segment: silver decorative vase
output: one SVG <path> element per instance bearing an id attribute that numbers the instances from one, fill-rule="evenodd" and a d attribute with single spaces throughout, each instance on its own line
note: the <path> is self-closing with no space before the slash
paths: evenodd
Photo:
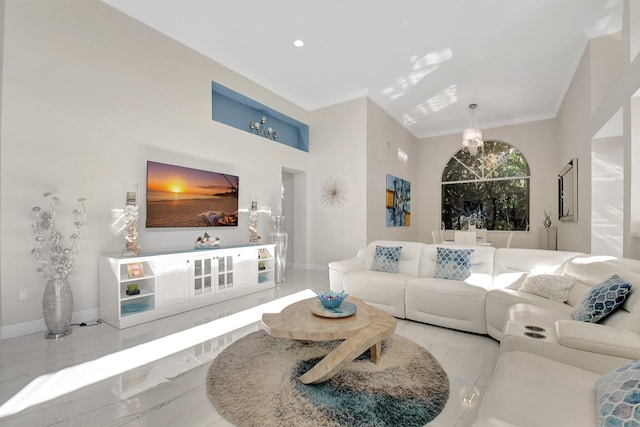
<path id="1" fill-rule="evenodd" d="M 50 339 L 58 339 L 71 334 L 72 330 L 70 326 L 73 309 L 73 297 L 70 285 L 68 279 L 52 279 L 47 281 L 43 297 L 43 314 L 47 330 L 45 334 L 45 338 Z"/>
<path id="2" fill-rule="evenodd" d="M 284 231 L 284 216 L 272 216 L 273 226 L 273 231 L 270 233 L 272 241 L 275 245 L 275 282 L 280 283 L 285 282 L 286 256 L 288 241 L 288 234 Z"/>

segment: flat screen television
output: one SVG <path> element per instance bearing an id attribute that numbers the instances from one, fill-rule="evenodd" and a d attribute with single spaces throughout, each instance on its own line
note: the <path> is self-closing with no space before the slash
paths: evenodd
<path id="1" fill-rule="evenodd" d="M 148 161 L 147 166 L 147 188 L 146 201 L 147 205 L 146 228 L 186 227 L 219 227 L 238 226 L 238 199 L 239 177 L 233 175 L 189 168 L 180 166 Z"/>

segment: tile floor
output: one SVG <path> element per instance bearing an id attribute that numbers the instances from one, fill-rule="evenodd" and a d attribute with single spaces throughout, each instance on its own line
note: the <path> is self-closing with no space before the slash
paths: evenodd
<path id="1" fill-rule="evenodd" d="M 238 338 L 259 329 L 259 324 L 255 322 L 215 337 L 153 362 L 135 368 L 134 360 L 130 370 L 0 419 L 1 426 L 230 426 L 215 411 L 206 397 L 204 379 L 210 363 L 221 350 Z M 59 341 L 44 339 L 40 333 L 0 341 L 0 406 L 36 377 L 158 339 L 306 289 L 328 290 L 328 272 L 293 270 L 288 272 L 286 282 L 277 288 L 119 331 L 107 324 L 85 327 L 74 327 L 73 334 Z M 451 385 L 450 398 L 444 410 L 429 426 L 438 427 L 468 427 L 476 418 L 478 404 L 487 385 L 499 352 L 499 343 L 490 338 L 400 319 L 396 332 L 426 347 L 440 362 L 449 376 Z"/>

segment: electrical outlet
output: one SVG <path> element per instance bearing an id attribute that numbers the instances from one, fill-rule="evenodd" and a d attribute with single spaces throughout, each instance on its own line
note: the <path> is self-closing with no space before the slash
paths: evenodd
<path id="1" fill-rule="evenodd" d="M 28 288 L 19 288 L 18 291 L 18 300 L 27 300 L 28 298 Z"/>

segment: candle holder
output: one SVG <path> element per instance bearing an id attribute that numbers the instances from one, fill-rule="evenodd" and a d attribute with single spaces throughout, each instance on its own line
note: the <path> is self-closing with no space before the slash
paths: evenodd
<path id="1" fill-rule="evenodd" d="M 137 231 L 137 224 L 139 216 L 138 195 L 138 183 L 133 184 L 125 184 L 125 197 L 124 216 L 127 221 L 127 223 L 124 229 L 124 234 L 126 241 L 125 248 L 122 254 L 124 256 L 136 256 L 140 254 L 141 250 L 141 246 L 137 241 L 138 232 Z"/>
<path id="2" fill-rule="evenodd" d="M 262 213 L 266 214 L 270 216 L 271 215 L 271 211 L 270 207 L 266 206 L 258 206 L 257 199 L 256 195 L 251 195 L 251 201 L 250 206 L 246 208 L 239 209 L 239 212 L 248 212 L 249 216 L 249 244 L 259 244 L 261 237 L 258 233 L 258 215 Z"/>
<path id="3" fill-rule="evenodd" d="M 249 125 L 251 132 L 257 135 L 262 136 L 268 139 L 276 140 L 277 136 L 277 132 L 271 127 L 266 127 L 266 120 L 267 122 L 266 116 L 263 116 L 260 122 L 250 122 Z"/>

